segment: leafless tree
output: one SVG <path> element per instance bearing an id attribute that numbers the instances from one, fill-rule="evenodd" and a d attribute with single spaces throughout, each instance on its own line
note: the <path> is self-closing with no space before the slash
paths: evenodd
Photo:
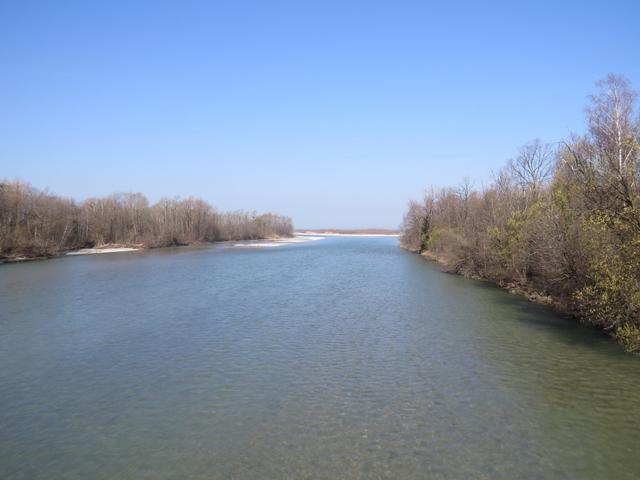
<path id="1" fill-rule="evenodd" d="M 291 219 L 280 215 L 238 212 L 218 213 L 205 200 L 194 198 L 164 198 L 151 207 L 148 201 L 141 193 L 120 193 L 101 198 L 91 198 L 79 204 L 70 199 L 61 198 L 19 182 L 0 182 L 0 257 L 15 256 L 41 256 L 79 247 L 110 244 L 141 244 L 149 247 L 223 240 L 267 238 L 282 236 L 291 236 L 293 229 Z"/>
<path id="2" fill-rule="evenodd" d="M 542 187 L 552 178 L 555 153 L 553 147 L 548 144 L 543 144 L 540 140 L 536 139 L 520 148 L 519 155 L 509 161 L 508 166 L 510 172 L 513 177 L 516 184 L 525 192 L 529 194 L 535 200 Z"/>

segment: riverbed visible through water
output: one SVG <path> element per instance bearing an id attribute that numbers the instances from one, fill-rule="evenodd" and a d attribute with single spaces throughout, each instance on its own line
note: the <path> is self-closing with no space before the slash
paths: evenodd
<path id="1" fill-rule="evenodd" d="M 154 250 L 68 258 L 0 266 L 0 477 L 4 479 L 377 479 L 640 479 L 640 359 L 625 353 L 609 338 L 493 286 L 440 272 L 436 265 L 398 248 L 396 238 L 330 237 L 316 241 L 265 248 L 228 245 Z"/>

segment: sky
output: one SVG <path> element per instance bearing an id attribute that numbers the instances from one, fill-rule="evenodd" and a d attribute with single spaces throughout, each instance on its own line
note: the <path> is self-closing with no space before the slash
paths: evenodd
<path id="1" fill-rule="evenodd" d="M 595 82 L 610 73 L 623 74 L 640 89 L 640 1 L 431 2 L 425 1 L 179 1 L 32 2 L 0 0 L 0 179 L 21 180 L 78 200 L 118 192 L 141 191 L 153 202 L 164 196 L 198 196 L 222 210 L 270 211 L 290 215 L 298 228 L 397 228 L 409 198 L 420 197 L 427 187 L 454 186 L 467 176 L 480 188 L 525 143 L 536 138 L 552 143 L 584 130 L 584 109 Z"/>

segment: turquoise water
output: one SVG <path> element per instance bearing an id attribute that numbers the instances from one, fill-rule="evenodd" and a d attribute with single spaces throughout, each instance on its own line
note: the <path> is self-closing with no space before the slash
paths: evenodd
<path id="1" fill-rule="evenodd" d="M 329 238 L 314 242 L 270 248 L 206 247 L 88 256 L 0 266 L 0 479 L 272 479 L 297 478 L 482 479 L 639 479 L 640 475 L 640 359 L 623 353 L 610 339 L 491 286 L 441 273 L 435 265 L 399 249 L 394 238 Z"/>

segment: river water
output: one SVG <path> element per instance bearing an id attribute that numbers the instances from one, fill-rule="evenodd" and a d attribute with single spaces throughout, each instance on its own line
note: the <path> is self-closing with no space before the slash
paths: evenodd
<path id="1" fill-rule="evenodd" d="M 635 479 L 640 477 L 640 359 L 622 352 L 609 338 L 486 284 L 442 273 L 431 262 L 399 249 L 395 238 L 327 238 L 319 241 L 268 248 L 245 248 L 226 245 L 89 256 L 0 266 L 0 479 L 375 479 Z"/>

